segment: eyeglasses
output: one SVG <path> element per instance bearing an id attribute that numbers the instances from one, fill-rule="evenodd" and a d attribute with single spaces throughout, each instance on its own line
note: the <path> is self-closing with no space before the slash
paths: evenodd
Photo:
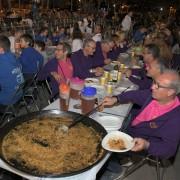
<path id="1" fill-rule="evenodd" d="M 96 47 L 88 45 L 88 47 L 89 47 L 93 50 L 97 49 L 96 48 Z"/>
<path id="2" fill-rule="evenodd" d="M 54 49 L 57 51 L 63 51 L 63 49 L 59 48 Z"/>
<path id="3" fill-rule="evenodd" d="M 153 81 L 153 85 L 155 85 L 156 89 L 162 88 L 169 89 L 174 89 L 171 87 L 161 85 L 157 82 L 154 80 Z"/>

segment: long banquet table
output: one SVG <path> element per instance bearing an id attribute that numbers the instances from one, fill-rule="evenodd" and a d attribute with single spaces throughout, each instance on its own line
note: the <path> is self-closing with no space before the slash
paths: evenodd
<path id="1" fill-rule="evenodd" d="M 21 172 L 11 167 L 0 159 L 0 167 L 7 170 L 19 175 L 27 179 L 34 180 L 44 180 L 42 179 L 49 180 L 51 179 L 56 180 L 95 180 L 96 178 L 96 176 L 99 171 L 108 159 L 110 157 L 111 153 L 108 153 L 99 163 L 92 168 L 84 172 L 77 175 L 70 176 L 66 177 L 56 178 L 41 178 L 29 175 Z M 119 116 L 124 119 L 128 114 L 132 106 L 132 104 L 128 103 L 130 104 L 120 104 L 116 106 L 114 106 L 110 108 L 106 108 L 100 113 L 98 112 L 91 116 L 92 119 L 96 120 L 100 115 L 105 114 L 103 115 L 112 114 L 116 116 Z M 59 99 L 58 99 L 46 107 L 45 110 L 60 109 L 60 106 Z M 70 102 L 69 111 L 78 112 L 76 113 L 81 113 L 80 109 L 75 109 L 74 106 L 75 104 L 79 103 L 79 101 L 70 99 Z M 136 89 L 137 87 L 133 85 L 130 81 L 126 79 L 120 85 L 123 87 L 127 87 L 131 86 L 133 88 L 131 89 Z"/>

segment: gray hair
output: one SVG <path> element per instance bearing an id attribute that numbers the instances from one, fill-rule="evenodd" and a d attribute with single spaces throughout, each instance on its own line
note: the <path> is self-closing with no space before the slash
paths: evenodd
<path id="1" fill-rule="evenodd" d="M 92 42 L 96 44 L 96 42 L 92 39 L 85 39 L 84 43 L 83 44 L 83 48 L 87 46 L 91 43 L 92 43 Z"/>
<path id="2" fill-rule="evenodd" d="M 170 81 L 169 87 L 170 87 L 175 90 L 176 94 L 179 94 L 180 92 L 180 77 L 177 71 L 171 69 L 167 69 L 162 73 L 164 74 L 168 74 L 172 76 L 171 83 Z"/>
<path id="3" fill-rule="evenodd" d="M 101 40 L 101 43 L 104 44 L 109 44 L 110 42 L 114 42 L 112 38 L 113 37 L 106 37 L 106 38 Z"/>

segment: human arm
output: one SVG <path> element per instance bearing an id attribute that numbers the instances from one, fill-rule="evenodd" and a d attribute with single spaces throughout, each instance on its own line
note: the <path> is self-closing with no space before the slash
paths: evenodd
<path id="1" fill-rule="evenodd" d="M 149 145 L 147 149 L 146 149 L 148 154 L 150 155 L 157 156 L 163 158 L 168 158 L 174 155 L 177 149 L 180 139 L 180 128 L 179 119 L 180 111 L 180 107 L 176 108 L 172 111 L 163 115 L 163 116 L 158 117 L 156 120 L 144 123 L 138 125 L 134 128 L 132 127 L 128 130 L 128 134 L 129 134 L 135 137 L 139 137 L 143 138 L 150 143 L 149 144 Z"/>
<path id="2" fill-rule="evenodd" d="M 101 67 L 97 67 L 94 69 L 92 69 L 92 72 L 94 72 L 95 76 L 99 76 L 103 75 L 104 71 L 105 70 Z"/>
<path id="3" fill-rule="evenodd" d="M 145 90 L 134 90 L 125 92 L 121 94 L 121 92 L 118 96 L 117 94 L 117 99 L 119 103 L 130 103 L 128 102 L 134 103 L 140 106 L 143 106 L 145 102 L 146 102 L 148 98 L 151 98 L 151 90 L 149 89 Z"/>
<path id="4" fill-rule="evenodd" d="M 135 152 L 142 151 L 143 150 L 147 150 L 148 149 L 150 145 L 149 141 L 146 140 L 142 138 L 135 138 L 133 139 L 134 145 L 134 146 L 131 150 Z"/>
<path id="5" fill-rule="evenodd" d="M 61 75 L 56 72 L 52 72 L 50 73 L 59 84 L 62 79 L 64 79 L 60 76 Z"/>
<path id="6" fill-rule="evenodd" d="M 111 97 L 107 96 L 103 99 L 102 105 L 105 106 L 111 106 L 115 104 L 116 102 L 117 104 L 117 97 L 113 96 L 115 97 Z"/>
<path id="7" fill-rule="evenodd" d="M 58 67 L 56 59 L 51 59 L 53 60 L 48 61 L 42 68 L 38 74 L 38 79 L 41 80 L 46 80 L 47 78 L 48 77 L 52 75 L 51 73 L 53 72 L 57 72 L 57 65 Z"/>
<path id="8" fill-rule="evenodd" d="M 104 63 L 105 65 L 110 64 L 112 60 L 110 58 L 106 58 L 105 60 L 104 58 Z"/>

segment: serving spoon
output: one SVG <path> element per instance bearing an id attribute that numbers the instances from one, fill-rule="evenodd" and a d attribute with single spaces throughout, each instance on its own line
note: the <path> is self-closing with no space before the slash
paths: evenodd
<path id="1" fill-rule="evenodd" d="M 83 115 L 81 115 L 75 118 L 71 124 L 67 126 L 68 125 L 61 125 L 63 126 L 59 127 L 59 130 L 61 130 L 66 133 L 67 131 L 68 133 L 68 130 L 76 125 L 80 122 L 81 122 L 86 118 L 98 110 L 102 105 L 102 103 L 100 104 L 87 113 Z"/>
<path id="2" fill-rule="evenodd" d="M 59 127 L 59 130 L 61 130 L 66 133 L 67 133 L 69 129 L 76 125 L 80 122 L 81 122 L 86 118 L 88 117 L 86 116 L 89 116 L 99 109 L 102 105 L 104 103 L 100 103 L 100 104 L 87 113 L 82 116 L 83 115 L 81 115 L 74 119 L 72 123 L 68 126 L 66 125 L 61 125 L 63 126 Z M 133 86 L 129 86 L 123 90 L 120 94 L 121 94 L 125 93 L 128 89 L 132 87 Z"/>

